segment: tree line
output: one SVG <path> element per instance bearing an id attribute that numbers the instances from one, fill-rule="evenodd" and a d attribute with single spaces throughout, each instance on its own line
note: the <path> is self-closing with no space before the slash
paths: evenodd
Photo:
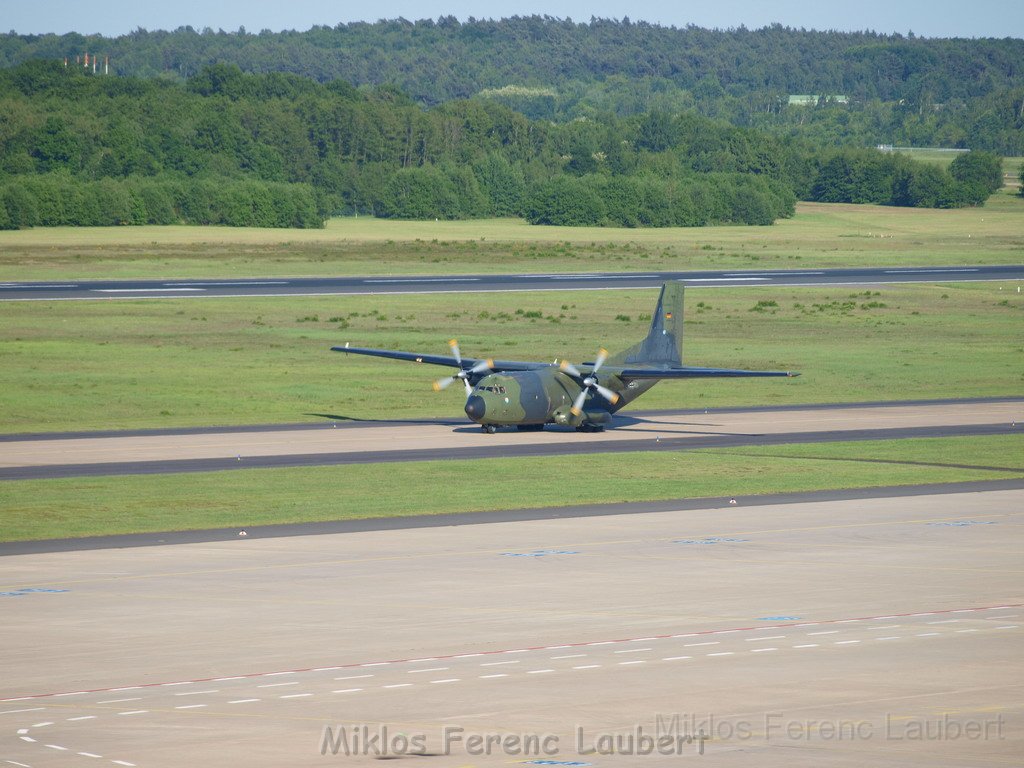
<path id="1" fill-rule="evenodd" d="M 823 150 L 811 142 L 732 125 L 691 112 L 655 111 L 622 117 L 610 114 L 563 123 L 532 119 L 491 99 L 455 100 L 426 110 L 392 85 L 360 90 L 341 80 L 324 83 L 281 72 L 253 76 L 228 63 L 208 66 L 184 83 L 155 79 L 98 76 L 54 61 L 34 61 L 0 72 L 0 227 L 186 222 L 243 226 L 320 226 L 328 215 L 363 214 L 394 218 L 463 218 L 518 215 L 534 223 L 633 226 L 693 226 L 716 223 L 765 224 L 793 214 L 795 199 L 840 199 L 843 173 L 853 189 L 865 186 L 858 179 L 878 162 L 896 164 L 881 176 L 912 191 L 883 198 L 874 190 L 870 201 L 902 205 L 963 205 L 980 203 L 985 197 L 965 189 L 972 180 L 900 158 Z M 943 187 L 942 195 L 918 194 L 918 189 L 933 181 Z"/>

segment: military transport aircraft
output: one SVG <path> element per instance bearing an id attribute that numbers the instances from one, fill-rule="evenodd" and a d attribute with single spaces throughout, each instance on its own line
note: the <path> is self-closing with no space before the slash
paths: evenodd
<path id="1" fill-rule="evenodd" d="M 566 361 L 559 363 L 526 362 L 463 358 L 456 340 L 449 341 L 452 356 L 445 356 L 355 347 L 346 344 L 331 349 L 338 352 L 382 357 L 458 368 L 457 372 L 434 383 L 434 390 L 440 390 L 457 381 L 463 381 L 467 397 L 465 413 L 491 435 L 501 426 L 515 426 L 521 430 L 541 430 L 547 423 L 574 427 L 579 431 L 599 431 L 610 422 L 613 414 L 651 388 L 661 379 L 680 379 L 700 377 L 759 377 L 800 375 L 792 372 L 759 371 L 682 366 L 683 314 L 683 283 L 669 282 L 663 285 L 647 338 L 623 352 L 612 356 L 602 348 L 594 362 L 576 366 Z"/>

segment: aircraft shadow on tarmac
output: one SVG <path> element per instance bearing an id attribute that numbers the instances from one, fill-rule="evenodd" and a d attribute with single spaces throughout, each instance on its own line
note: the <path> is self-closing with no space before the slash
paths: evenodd
<path id="1" fill-rule="evenodd" d="M 666 425 L 665 429 L 660 430 L 660 435 L 667 436 L 699 435 L 704 436 L 739 436 L 754 437 L 760 433 L 723 432 L 691 429 L 685 427 L 714 427 L 718 424 L 697 422 L 691 423 L 669 422 L 650 418 L 625 415 L 616 415 L 612 423 L 607 426 L 606 431 L 645 431 L 633 428 L 639 425 Z M 375 419 L 355 417 L 338 414 L 316 413 L 304 413 L 306 415 L 343 423 L 372 425 L 449 425 L 453 427 L 453 432 L 462 434 L 480 432 L 480 427 L 460 420 L 439 418 L 431 419 Z M 573 427 L 550 424 L 544 426 L 544 431 L 551 433 L 568 433 L 576 431 Z"/>
<path id="2" fill-rule="evenodd" d="M 333 421 L 356 424 L 403 425 L 459 425 L 465 422 L 455 419 L 436 418 L 406 419 L 379 419 L 355 417 L 336 414 L 316 413 L 304 413 L 303 415 L 321 418 Z"/>
<path id="3" fill-rule="evenodd" d="M 687 427 L 715 427 L 719 424 L 698 422 L 690 423 L 672 422 L 640 417 L 615 415 L 612 422 L 605 427 L 605 432 L 649 432 L 649 430 L 636 428 L 642 425 L 666 425 L 666 428 L 658 430 L 657 437 L 687 436 L 758 437 L 761 433 L 724 432 L 713 430 L 700 430 Z M 551 433 L 570 433 L 575 431 L 574 427 L 551 424 L 546 424 L 543 431 Z M 479 426 L 467 424 L 460 426 L 456 426 L 452 431 L 458 433 L 471 433 L 481 431 Z M 508 430 L 513 431 L 514 427 Z"/>

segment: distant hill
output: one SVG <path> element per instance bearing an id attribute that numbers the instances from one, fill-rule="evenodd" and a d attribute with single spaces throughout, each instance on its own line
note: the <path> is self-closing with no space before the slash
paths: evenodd
<path id="1" fill-rule="evenodd" d="M 775 25 L 761 29 L 714 30 L 595 19 L 587 23 L 533 16 L 462 23 L 452 17 L 412 22 L 403 19 L 274 33 L 181 28 L 172 32 L 139 30 L 116 38 L 80 35 L 0 35 L 0 66 L 7 67 L 38 58 L 72 61 L 87 52 L 109 57 L 112 74 L 185 80 L 213 63 L 234 63 L 247 73 L 294 73 L 323 82 L 342 80 L 359 87 L 392 85 L 423 107 L 430 107 L 456 99 L 479 97 L 497 101 L 535 119 L 563 121 L 609 113 L 622 117 L 654 111 L 693 112 L 783 134 L 808 136 L 826 144 L 863 146 L 884 143 L 967 147 L 1023 155 L 1024 39 L 932 39 L 898 35 L 807 31 Z M 788 98 L 810 94 L 843 97 L 814 100 Z"/>

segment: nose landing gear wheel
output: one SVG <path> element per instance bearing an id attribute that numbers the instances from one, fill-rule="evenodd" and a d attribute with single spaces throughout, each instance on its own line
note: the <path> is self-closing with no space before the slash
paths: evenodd
<path id="1" fill-rule="evenodd" d="M 490 424 L 482 425 L 482 430 L 487 434 L 492 434 L 496 433 L 497 429 L 496 425 Z"/>

